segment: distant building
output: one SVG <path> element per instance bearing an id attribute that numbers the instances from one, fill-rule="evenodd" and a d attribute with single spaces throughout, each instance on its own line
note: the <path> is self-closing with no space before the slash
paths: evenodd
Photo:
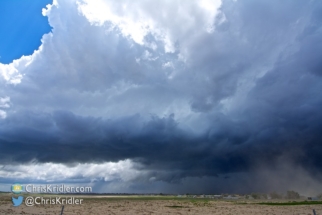
<path id="1" fill-rule="evenodd" d="M 224 199 L 231 199 L 232 200 L 239 199 L 239 197 L 235 196 L 228 195 L 227 197 L 224 197 Z"/>
<path id="2" fill-rule="evenodd" d="M 251 195 L 247 195 L 246 198 L 252 200 L 254 199 Z"/>
<path id="3" fill-rule="evenodd" d="M 318 201 L 320 199 L 317 197 L 308 197 L 308 200 L 314 201 Z"/>

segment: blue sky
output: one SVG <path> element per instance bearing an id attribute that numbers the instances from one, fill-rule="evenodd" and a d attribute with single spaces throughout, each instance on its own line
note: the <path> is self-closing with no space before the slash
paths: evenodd
<path id="1" fill-rule="evenodd" d="M 41 14 L 42 8 L 45 8 L 46 5 L 52 3 L 52 0 L 35 0 L 31 1 L 19 0 L 11 0 L 9 1 L 0 1 L 0 57 L 1 55 L 0 62 L 3 63 L 9 63 L 16 59 L 18 59 L 23 55 L 31 55 L 34 51 L 38 49 L 41 44 L 41 39 L 44 34 L 50 32 L 51 28 L 48 22 L 48 19 Z"/>
<path id="2" fill-rule="evenodd" d="M 19 49 L 21 53 L 13 63 L 0 63 L 0 190 L 9 189 L 11 182 L 30 183 L 69 183 L 91 185 L 95 192 L 135 192 L 180 193 L 263 192 L 295 190 L 304 195 L 314 195 L 322 193 L 322 111 L 322 63 L 322 0 L 307 1 L 299 0 L 274 1 L 268 0 L 180 0 L 176 1 L 90 0 L 56 0 L 42 12 L 41 8 L 49 2 L 37 6 L 32 16 L 42 18 L 44 24 L 48 21 L 52 31 L 44 27 L 42 32 L 31 31 L 30 39 L 18 41 L 11 39 L 12 43 L 7 49 L 8 56 Z M 22 23 L 10 26 L 21 36 L 27 31 Z M 23 11 L 30 6 L 20 6 Z M 8 26 L 7 21 L 0 26 Z"/>

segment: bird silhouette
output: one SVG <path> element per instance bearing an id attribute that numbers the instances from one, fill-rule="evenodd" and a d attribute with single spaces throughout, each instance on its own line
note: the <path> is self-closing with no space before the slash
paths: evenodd
<path id="1" fill-rule="evenodd" d="M 12 198 L 13 206 L 16 206 L 14 207 L 21 205 L 23 201 L 23 196 L 19 196 L 17 199 L 13 197 Z"/>

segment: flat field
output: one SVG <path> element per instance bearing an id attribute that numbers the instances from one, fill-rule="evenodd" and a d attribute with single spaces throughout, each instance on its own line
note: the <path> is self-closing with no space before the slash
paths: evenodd
<path id="1" fill-rule="evenodd" d="M 114 214 L 119 215 L 127 214 L 131 215 L 138 214 L 154 215 L 173 214 L 181 215 L 190 214 L 205 214 L 250 215 L 254 214 L 278 215 L 282 214 L 293 215 L 312 215 L 314 208 L 317 215 L 322 214 L 322 201 L 313 202 L 309 202 L 301 200 L 296 201 L 282 200 L 246 200 L 242 199 L 236 200 L 226 200 L 186 198 L 180 198 L 173 196 L 79 196 L 77 195 L 73 198 L 83 199 L 82 205 L 64 205 L 64 215 L 88 214 L 101 214 L 105 215 Z M 42 214 L 59 215 L 63 206 L 50 204 L 44 205 L 39 205 L 27 207 L 24 203 L 18 207 L 14 207 L 11 200 L 12 194 L 0 194 L 0 214 Z M 37 196 L 55 199 L 56 197 L 69 198 L 72 196 L 60 195 L 62 196 L 48 195 L 33 195 L 33 198 Z"/>

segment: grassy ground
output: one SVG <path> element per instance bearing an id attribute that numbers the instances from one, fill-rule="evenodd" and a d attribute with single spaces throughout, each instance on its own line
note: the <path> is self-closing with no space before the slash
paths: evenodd
<path id="1" fill-rule="evenodd" d="M 264 202 L 256 203 L 262 205 L 279 206 L 287 206 L 304 205 L 318 205 L 322 204 L 322 201 L 293 201 L 289 202 Z"/>
<path id="2" fill-rule="evenodd" d="M 113 202 L 122 200 L 123 201 L 160 201 L 158 200 L 172 201 L 173 200 L 181 202 L 191 203 L 196 206 L 206 206 L 214 202 L 218 201 L 225 202 L 229 202 L 237 204 L 256 204 L 260 205 L 279 206 L 285 206 L 308 205 L 322 205 L 322 201 L 295 201 L 279 200 L 277 201 L 271 200 L 264 202 L 259 202 L 259 200 L 247 200 L 243 199 L 235 200 L 215 199 L 203 198 L 181 197 L 173 196 L 159 196 L 161 195 L 151 196 L 132 195 L 126 196 L 93 196 L 89 195 L 85 196 L 79 195 L 71 195 L 49 194 L 20 194 L 25 197 L 30 196 L 34 196 L 53 197 L 51 198 L 58 197 L 67 197 L 72 196 L 76 198 L 80 198 L 84 199 L 84 202 L 99 201 L 109 201 Z M 169 205 L 168 207 L 176 208 L 182 207 L 178 205 Z M 11 201 L 11 198 L 0 198 L 4 201 Z M 7 196 L 9 193 L 0 193 L 0 196 Z"/>
<path id="3" fill-rule="evenodd" d="M 126 200 L 131 201 L 135 200 L 142 201 L 148 201 L 163 200 L 167 201 L 171 200 L 182 201 L 197 202 L 201 202 L 216 201 L 216 199 L 197 198 L 192 198 L 186 197 L 182 198 L 174 196 L 123 196 L 117 197 L 111 196 L 113 197 L 84 197 L 85 200 L 93 200 L 97 201 L 101 200 L 106 201 L 113 201 Z"/>

